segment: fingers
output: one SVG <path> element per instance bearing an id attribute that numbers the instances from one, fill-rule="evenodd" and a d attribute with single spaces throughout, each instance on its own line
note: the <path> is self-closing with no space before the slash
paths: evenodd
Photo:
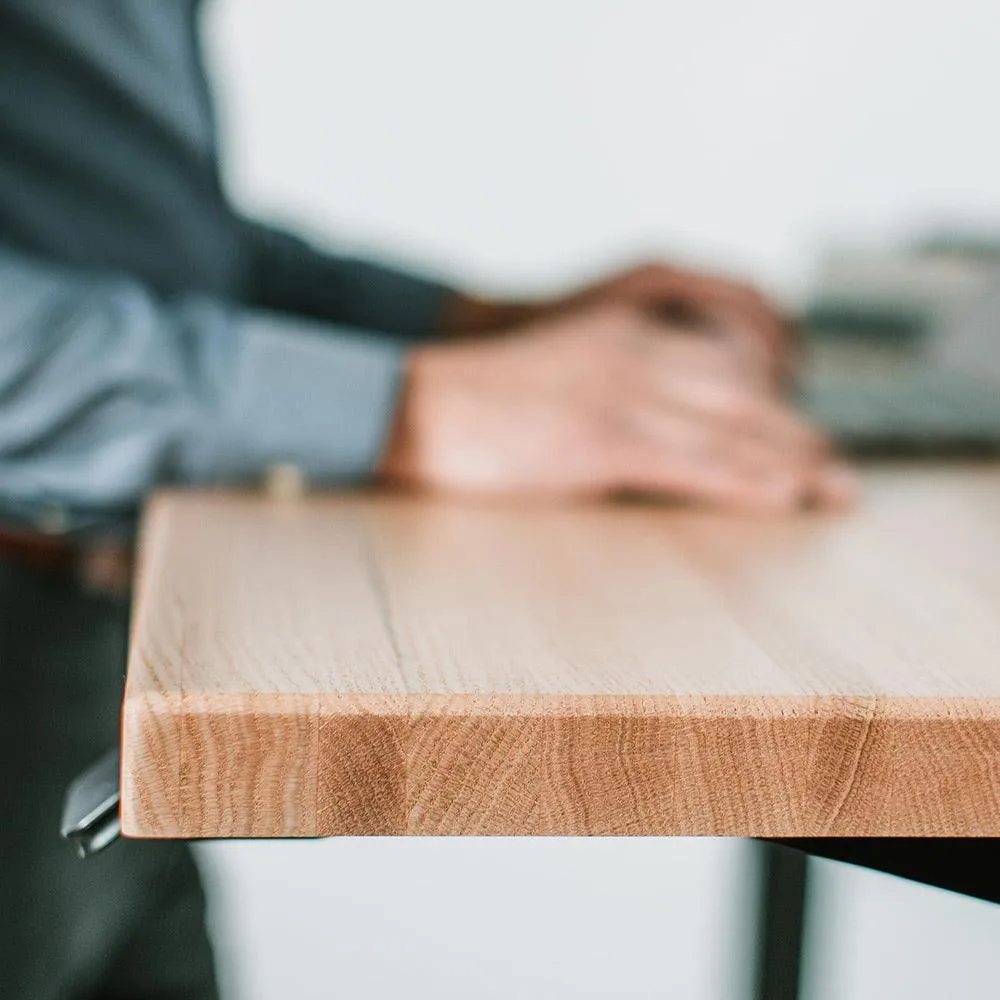
<path id="1" fill-rule="evenodd" d="M 763 453 L 746 442 L 724 434 L 713 435 L 691 420 L 688 427 L 692 434 L 685 447 L 674 450 L 658 433 L 636 434 L 623 441 L 619 455 L 619 466 L 622 489 L 663 493 L 686 500 L 730 508 L 769 512 L 789 512 L 810 505 L 839 508 L 848 506 L 855 500 L 857 489 L 856 480 L 850 470 L 829 458 L 795 461 L 780 455 Z"/>
<path id="2" fill-rule="evenodd" d="M 786 406 L 740 379 L 700 343 L 658 336 L 650 339 L 645 359 L 633 351 L 634 366 L 627 387 L 615 388 L 618 435 L 615 463 L 624 488 L 659 491 L 726 506 L 769 510 L 788 509 L 810 503 L 841 506 L 851 503 L 857 489 L 852 472 L 837 461 L 826 438 Z"/>
<path id="3" fill-rule="evenodd" d="M 791 453 L 771 442 L 745 436 L 734 429 L 708 423 L 692 413 L 651 406 L 633 408 L 626 418 L 617 442 L 615 463 L 622 488 L 644 491 L 663 492 L 689 500 L 725 506 L 768 511 L 788 511 L 810 503 L 841 506 L 850 502 L 854 495 L 853 477 L 826 454 Z"/>
<path id="4" fill-rule="evenodd" d="M 661 336 L 647 338 L 648 363 L 642 367 L 642 377 L 650 392 L 671 405 L 685 407 L 702 418 L 741 430 L 746 434 L 774 441 L 776 445 L 796 451 L 821 452 L 829 449 L 826 439 L 785 404 L 745 376 L 723 348 L 692 336 Z"/>
<path id="5" fill-rule="evenodd" d="M 631 491 L 661 494 L 688 502 L 733 510 L 766 513 L 780 513 L 791 512 L 800 506 L 801 486 L 792 478 L 750 478 L 733 469 L 722 466 L 709 466 L 699 462 L 662 464 L 651 450 L 644 458 L 637 452 L 634 456 L 635 461 L 642 463 L 641 469 L 635 471 L 625 488 Z"/>
<path id="6" fill-rule="evenodd" d="M 756 383 L 773 391 L 783 389 L 789 385 L 794 372 L 794 361 L 799 340 L 797 328 L 791 321 L 779 317 L 775 324 L 749 316 L 737 307 L 721 303 L 709 303 L 702 308 L 707 326 L 736 357 L 743 371 Z"/>
<path id="7" fill-rule="evenodd" d="M 715 343 L 730 355 L 746 380 L 758 387 L 772 391 L 781 384 L 781 376 L 787 368 L 786 353 L 783 347 L 776 349 L 774 343 L 774 335 L 762 332 L 760 326 L 741 311 L 725 305 L 711 304 L 704 307 L 704 314 Z"/>
<path id="8" fill-rule="evenodd" d="M 849 465 L 835 457 L 826 462 L 819 471 L 815 480 L 813 498 L 816 503 L 822 506 L 837 509 L 845 509 L 856 503 L 860 490 L 860 484 L 856 473 Z"/>
<path id="9" fill-rule="evenodd" d="M 658 264 L 650 264 L 632 270 L 609 284 L 607 289 L 622 300 L 644 305 L 661 318 L 668 318 L 663 310 L 680 308 L 685 316 L 696 318 L 745 352 L 744 361 L 773 385 L 787 375 L 791 341 L 795 338 L 793 324 L 755 288 L 733 280 Z"/>

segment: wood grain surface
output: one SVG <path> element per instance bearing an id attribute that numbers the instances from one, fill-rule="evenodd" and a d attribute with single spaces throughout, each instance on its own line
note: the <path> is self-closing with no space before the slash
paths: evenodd
<path id="1" fill-rule="evenodd" d="M 145 518 L 123 721 L 123 823 L 127 835 L 149 837 L 256 837 L 393 834 L 852 835 L 1000 835 L 1000 468 L 897 468 L 871 473 L 862 505 L 851 515 L 806 514 L 790 519 L 742 518 L 654 505 L 565 506 L 367 496 L 319 496 L 283 501 L 229 494 L 161 494 Z"/>

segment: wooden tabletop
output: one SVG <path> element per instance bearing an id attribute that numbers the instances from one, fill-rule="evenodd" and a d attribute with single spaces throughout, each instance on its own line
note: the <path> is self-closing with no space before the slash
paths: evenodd
<path id="1" fill-rule="evenodd" d="M 872 472 L 859 510 L 846 516 L 806 514 L 790 519 L 742 518 L 654 505 L 545 505 L 353 495 L 278 501 L 245 495 L 165 493 L 154 500 L 145 518 L 123 721 L 123 823 L 127 835 L 154 837 L 260 837 L 353 834 L 1000 835 L 1000 468 L 901 468 Z"/>

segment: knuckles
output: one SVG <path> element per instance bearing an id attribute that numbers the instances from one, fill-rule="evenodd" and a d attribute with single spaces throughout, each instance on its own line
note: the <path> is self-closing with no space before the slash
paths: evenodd
<path id="1" fill-rule="evenodd" d="M 716 405 L 721 416 L 733 423 L 739 424 L 746 423 L 758 416 L 759 405 L 755 396 L 740 385 L 722 383 L 717 385 L 716 392 L 717 396 Z"/>

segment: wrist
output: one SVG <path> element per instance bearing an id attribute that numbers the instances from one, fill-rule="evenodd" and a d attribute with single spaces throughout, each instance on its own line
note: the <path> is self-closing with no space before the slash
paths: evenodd
<path id="1" fill-rule="evenodd" d="M 507 301 L 493 300 L 456 293 L 446 304 L 439 332 L 446 337 L 458 337 L 491 333 L 517 326 L 529 321 L 544 311 L 544 306 L 537 303 L 513 300 Z"/>
<path id="2" fill-rule="evenodd" d="M 423 436 L 423 426 L 426 422 L 424 387 L 427 381 L 428 355 L 432 358 L 436 352 L 435 347 L 419 347 L 410 351 L 404 360 L 401 375 L 395 411 L 376 471 L 376 477 L 379 481 L 396 485 L 412 484 L 419 476 L 421 443 Z"/>

